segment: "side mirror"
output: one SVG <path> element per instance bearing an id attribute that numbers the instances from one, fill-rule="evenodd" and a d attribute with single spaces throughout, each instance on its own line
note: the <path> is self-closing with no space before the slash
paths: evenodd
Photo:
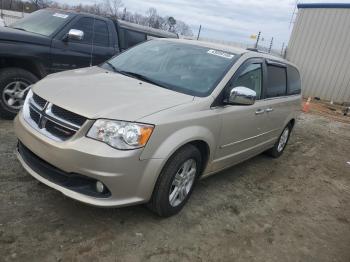
<path id="1" fill-rule="evenodd" d="M 74 29 L 70 29 L 70 30 L 67 35 L 66 39 L 78 40 L 79 41 L 83 40 L 84 36 L 84 32 L 80 30 Z"/>
<path id="2" fill-rule="evenodd" d="M 257 95 L 255 91 L 245 87 L 241 86 L 237 87 L 235 87 L 231 89 L 228 95 L 228 98 L 225 99 L 225 103 L 233 105 L 252 105 L 255 103 L 256 97 Z"/>

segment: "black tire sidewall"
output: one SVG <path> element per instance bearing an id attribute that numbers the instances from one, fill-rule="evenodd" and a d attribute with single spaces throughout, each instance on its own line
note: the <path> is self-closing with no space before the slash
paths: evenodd
<path id="1" fill-rule="evenodd" d="M 8 69 L 4 69 L 0 70 L 0 114 L 1 118 L 9 119 L 13 119 L 18 112 L 20 110 L 15 110 L 12 108 L 8 107 L 8 106 L 4 100 L 3 102 L 3 92 L 5 87 L 12 82 L 17 81 L 21 81 L 25 82 L 29 85 L 33 84 L 38 81 L 37 77 L 31 73 L 25 70 L 17 68 L 6 68 Z"/>
<path id="2" fill-rule="evenodd" d="M 291 125 L 289 123 L 283 130 L 275 144 L 270 153 L 272 156 L 276 158 L 282 155 L 288 144 L 290 136 L 292 129 Z M 287 127 L 289 131 L 288 133 L 288 137 L 286 143 L 281 151 L 278 151 L 278 146 L 282 135 Z"/>
<path id="3" fill-rule="evenodd" d="M 202 162 L 201 154 L 197 148 L 191 145 L 189 145 L 182 148 L 175 153 L 168 161 L 164 167 L 159 177 L 155 187 L 151 202 L 153 201 L 151 209 L 155 211 L 159 215 L 163 217 L 167 217 L 175 214 L 179 212 L 187 202 L 190 197 L 192 193 L 199 176 L 201 172 Z M 175 207 L 171 206 L 169 199 L 169 195 L 172 183 L 179 169 L 183 163 L 190 159 L 194 159 L 196 162 L 196 168 L 197 170 L 195 179 L 193 184 L 188 194 L 182 203 Z"/>

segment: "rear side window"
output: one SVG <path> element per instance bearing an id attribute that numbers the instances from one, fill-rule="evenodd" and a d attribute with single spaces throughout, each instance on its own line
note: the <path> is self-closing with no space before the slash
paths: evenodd
<path id="1" fill-rule="evenodd" d="M 301 82 L 300 75 L 298 71 L 295 67 L 291 66 L 289 66 L 288 69 L 288 93 L 289 95 L 300 94 L 301 92 Z"/>
<path id="2" fill-rule="evenodd" d="M 125 36 L 127 44 L 127 48 L 129 48 L 133 46 L 142 42 L 146 41 L 146 35 L 144 33 L 140 33 L 135 31 L 125 30 Z"/>
<path id="3" fill-rule="evenodd" d="M 267 77 L 267 81 L 266 98 L 269 98 L 281 96 L 285 96 L 287 92 L 287 77 L 286 68 L 272 65 L 267 65 L 267 73 L 268 73 Z"/>
<path id="4" fill-rule="evenodd" d="M 94 44 L 96 45 L 105 46 L 109 46 L 109 35 L 107 23 L 101 20 L 95 20 L 94 33 Z"/>

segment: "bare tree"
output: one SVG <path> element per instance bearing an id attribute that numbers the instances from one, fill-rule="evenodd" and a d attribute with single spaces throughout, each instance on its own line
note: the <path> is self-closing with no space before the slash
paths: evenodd
<path id="1" fill-rule="evenodd" d="M 176 24 L 176 21 L 174 17 L 168 17 L 167 22 L 167 23 L 169 27 L 168 31 L 173 32 L 175 32 L 174 28 Z"/>
<path id="2" fill-rule="evenodd" d="M 180 20 L 177 20 L 174 30 L 177 33 L 181 35 L 188 36 L 193 36 L 193 32 L 191 28 L 184 22 Z"/>
<path id="3" fill-rule="evenodd" d="M 156 8 L 152 8 L 154 7 L 150 8 L 146 11 L 147 20 L 148 24 L 148 26 L 153 27 L 155 27 L 159 16 L 158 15 Z"/>
<path id="4" fill-rule="evenodd" d="M 104 7 L 107 14 L 116 19 L 117 17 L 118 19 L 119 9 L 123 7 L 124 5 L 122 1 L 123 0 L 104 0 Z"/>
<path id="5" fill-rule="evenodd" d="M 40 9 L 48 7 L 52 4 L 53 1 L 49 0 L 30 0 L 30 1 L 34 6 L 35 4 L 36 9 Z"/>

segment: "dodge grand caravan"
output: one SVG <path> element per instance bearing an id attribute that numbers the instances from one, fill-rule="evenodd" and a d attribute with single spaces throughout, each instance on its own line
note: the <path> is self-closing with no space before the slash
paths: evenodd
<path id="1" fill-rule="evenodd" d="M 98 66 L 53 74 L 33 85 L 26 98 L 24 107 L 15 120 L 15 130 L 18 137 L 18 158 L 26 170 L 38 180 L 72 198 L 88 204 L 104 207 L 116 207 L 144 203 L 160 216 L 170 216 L 180 211 L 189 198 L 198 179 L 212 174 L 266 151 L 273 157 L 279 157 L 285 148 L 294 125 L 300 104 L 301 82 L 297 68 L 288 62 L 266 54 L 198 41 L 165 39 L 152 40 L 134 47 Z"/>

